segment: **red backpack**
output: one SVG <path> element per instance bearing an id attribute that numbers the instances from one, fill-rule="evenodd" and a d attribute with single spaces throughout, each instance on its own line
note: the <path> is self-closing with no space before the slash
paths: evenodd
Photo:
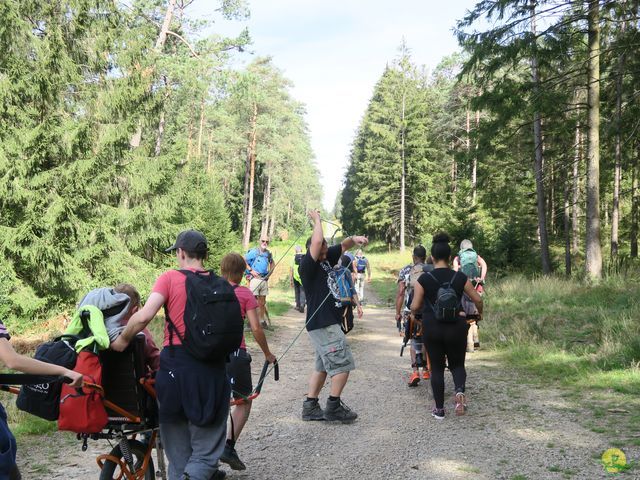
<path id="1" fill-rule="evenodd" d="M 78 433 L 98 433 L 105 427 L 108 421 L 107 413 L 103 403 L 104 393 L 102 389 L 102 367 L 99 356 L 95 352 L 83 350 L 78 355 L 74 371 L 84 374 L 84 382 L 99 385 L 100 389 L 84 386 L 81 392 L 65 384 L 62 387 L 58 425 L 58 430 L 70 431 Z"/>

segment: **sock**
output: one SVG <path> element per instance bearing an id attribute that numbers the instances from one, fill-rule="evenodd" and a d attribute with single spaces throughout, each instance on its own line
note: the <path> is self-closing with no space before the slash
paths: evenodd
<path id="1" fill-rule="evenodd" d="M 307 396 L 306 399 L 306 401 L 316 401 L 316 403 L 319 399 L 316 397 L 311 397 Z"/>
<path id="2" fill-rule="evenodd" d="M 336 402 L 334 401 L 339 401 L 340 399 L 340 397 L 329 396 L 328 399 L 331 401 Z"/>
<path id="3" fill-rule="evenodd" d="M 235 441 L 232 439 L 227 439 L 226 441 L 226 445 L 230 447 L 230 448 L 234 448 L 235 446 L 236 441 Z"/>

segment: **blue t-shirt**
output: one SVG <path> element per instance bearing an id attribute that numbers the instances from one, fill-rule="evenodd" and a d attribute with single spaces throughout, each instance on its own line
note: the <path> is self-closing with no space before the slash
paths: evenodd
<path id="1" fill-rule="evenodd" d="M 249 266 L 259 274 L 262 276 L 266 276 L 269 272 L 270 265 L 273 261 L 271 252 L 268 250 L 261 252 L 259 248 L 254 248 L 245 254 L 245 259 Z"/>

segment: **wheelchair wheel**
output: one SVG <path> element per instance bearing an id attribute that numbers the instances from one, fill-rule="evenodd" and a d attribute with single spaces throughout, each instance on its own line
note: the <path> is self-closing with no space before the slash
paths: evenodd
<path id="1" fill-rule="evenodd" d="M 129 440 L 129 446 L 133 459 L 135 470 L 134 474 L 141 470 L 145 455 L 147 450 L 146 446 L 139 441 L 135 440 Z M 120 466 L 112 461 L 106 460 L 100 474 L 99 480 L 111 480 L 121 478 Z M 145 480 L 156 480 L 153 458 L 150 458 L 148 466 L 144 476 Z M 116 445 L 109 454 L 112 456 L 118 458 L 124 461 L 122 453 L 119 445 Z"/>

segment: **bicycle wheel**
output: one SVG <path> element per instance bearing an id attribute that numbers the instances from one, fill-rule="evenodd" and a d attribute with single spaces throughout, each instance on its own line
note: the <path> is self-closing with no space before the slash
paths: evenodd
<path id="1" fill-rule="evenodd" d="M 140 441 L 134 440 L 129 440 L 129 447 L 133 458 L 135 473 L 141 470 L 147 448 Z M 106 460 L 100 474 L 99 480 L 111 480 L 119 478 L 122 472 L 120 470 L 120 466 L 114 462 Z M 155 470 L 153 460 L 151 457 L 144 477 L 145 480 L 155 480 Z M 121 451 L 120 445 L 116 445 L 109 454 L 124 461 Z"/>

